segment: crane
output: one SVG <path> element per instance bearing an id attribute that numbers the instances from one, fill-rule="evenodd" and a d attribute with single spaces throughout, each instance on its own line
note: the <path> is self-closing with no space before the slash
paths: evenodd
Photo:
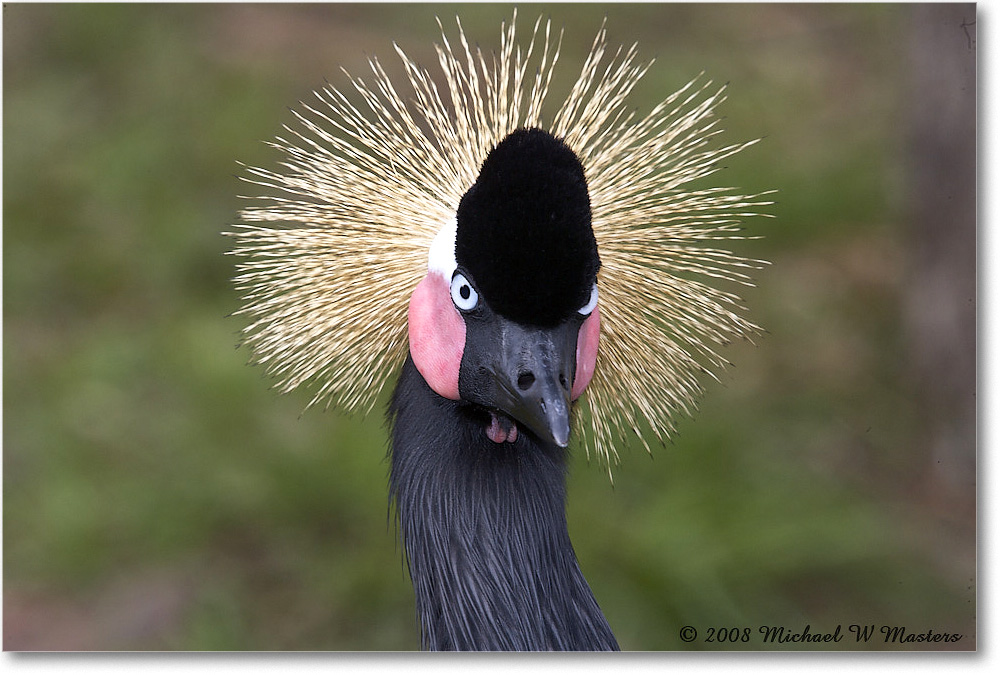
<path id="1" fill-rule="evenodd" d="M 244 314 L 251 318 L 243 334 L 254 355 L 286 392 L 308 383 L 317 390 L 310 403 L 369 412 L 387 382 L 396 381 L 387 412 L 391 428 L 389 487 L 415 595 L 423 648 L 441 650 L 616 650 L 619 646 L 580 569 L 567 530 L 565 503 L 570 440 L 577 433 L 586 451 L 610 467 L 619 460 L 615 445 L 629 433 L 664 441 L 701 392 L 698 377 L 726 366 L 719 347 L 758 332 L 736 294 L 717 288 L 718 281 L 752 285 L 749 273 L 765 263 L 739 256 L 719 243 L 741 237 L 741 218 L 759 214 L 767 193 L 746 196 L 731 188 L 685 189 L 690 182 L 712 174 L 720 162 L 754 142 L 715 146 L 710 142 L 719 131 L 714 111 L 726 95 L 698 77 L 641 117 L 627 107 L 628 95 L 652 64 L 638 61 L 637 46 L 609 51 L 603 24 L 574 87 L 549 119 L 544 106 L 563 38 L 538 18 L 526 43 L 518 44 L 516 10 L 492 59 L 471 47 L 459 20 L 454 44 L 441 24 L 438 79 L 396 47 L 410 90 L 403 96 L 376 58 L 370 60 L 372 83 L 349 75 L 344 92 L 328 85 L 293 113 L 297 121 L 272 143 L 285 157 L 278 170 L 248 167 L 244 180 L 262 189 L 234 231 Z"/>

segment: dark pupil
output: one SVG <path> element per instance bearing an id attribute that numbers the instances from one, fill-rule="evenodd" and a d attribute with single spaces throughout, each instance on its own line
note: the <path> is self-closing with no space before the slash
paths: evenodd
<path id="1" fill-rule="evenodd" d="M 470 296 L 471 292 L 470 286 L 464 285 L 460 287 L 459 293 L 463 299 L 467 300 Z"/>

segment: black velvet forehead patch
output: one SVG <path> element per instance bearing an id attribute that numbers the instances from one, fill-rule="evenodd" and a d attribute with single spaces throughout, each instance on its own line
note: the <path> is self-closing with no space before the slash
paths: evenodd
<path id="1" fill-rule="evenodd" d="M 600 265 L 596 241 L 592 232 L 590 202 L 583 167 L 573 151 L 560 140 L 540 129 L 519 129 L 506 137 L 487 156 L 475 183 L 462 198 L 457 214 L 456 261 L 469 272 L 483 297 L 496 312 L 521 323 L 546 326 L 556 325 L 587 303 Z"/>

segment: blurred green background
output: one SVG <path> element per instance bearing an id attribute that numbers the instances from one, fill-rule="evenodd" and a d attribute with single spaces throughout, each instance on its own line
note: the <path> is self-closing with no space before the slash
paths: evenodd
<path id="1" fill-rule="evenodd" d="M 381 412 L 357 419 L 306 407 L 308 390 L 281 397 L 237 345 L 241 327 L 224 236 L 241 207 L 238 162 L 273 167 L 278 157 L 263 143 L 293 119 L 288 109 L 325 83 L 344 84 L 340 67 L 361 75 L 371 54 L 400 77 L 392 40 L 427 67 L 436 67 L 437 14 L 451 30 L 456 13 L 475 42 L 492 49 L 510 5 L 3 5 L 3 411 L 4 649 L 405 650 L 419 647 L 412 593 L 388 516 L 386 438 Z M 774 625 L 824 632 L 856 622 L 965 634 L 952 648 L 975 648 L 975 279 L 974 186 L 963 172 L 974 159 L 960 142 L 974 114 L 975 8 L 919 9 L 903 5 L 520 5 L 519 25 L 526 30 L 541 13 L 565 30 L 561 90 L 575 75 L 605 15 L 611 43 L 633 43 L 656 63 L 634 94 L 642 112 L 698 74 L 729 84 L 724 142 L 764 137 L 764 141 L 731 161 L 718 180 L 750 192 L 778 188 L 775 217 L 747 223 L 763 240 L 738 243 L 741 253 L 773 261 L 744 296 L 765 337 L 726 351 L 735 366 L 708 387 L 696 419 L 682 421 L 675 443 L 648 456 L 640 445 L 624 450 L 612 486 L 604 468 L 573 458 L 568 520 L 581 565 L 625 650 L 762 648 L 762 644 L 681 643 L 677 629 Z M 938 78 L 942 47 L 965 78 Z M 892 649 L 877 639 L 860 649 Z M 847 640 L 821 648 L 860 648 Z"/>

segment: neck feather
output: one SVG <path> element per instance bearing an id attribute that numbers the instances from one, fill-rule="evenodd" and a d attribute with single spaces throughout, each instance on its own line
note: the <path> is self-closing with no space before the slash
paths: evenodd
<path id="1" fill-rule="evenodd" d="M 484 433 L 490 417 L 485 411 L 440 397 L 428 387 L 408 357 L 389 408 L 392 431 L 390 488 L 416 596 L 423 648 L 453 650 L 599 650 L 619 648 L 579 568 L 569 537 L 565 517 L 565 450 L 521 432 L 514 443 L 495 444 Z"/>

